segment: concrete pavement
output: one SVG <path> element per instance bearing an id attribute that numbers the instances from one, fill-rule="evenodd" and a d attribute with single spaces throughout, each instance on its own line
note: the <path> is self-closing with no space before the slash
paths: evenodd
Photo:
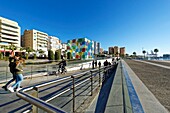
<path id="1" fill-rule="evenodd" d="M 129 78 L 129 80 L 125 77 L 124 76 L 122 80 L 122 72 L 120 64 L 118 65 L 115 76 L 112 76 L 108 79 L 107 83 L 102 86 L 103 90 L 101 94 L 101 90 L 86 111 L 86 113 L 125 113 L 123 112 L 132 113 L 157 113 L 169 113 L 169 111 L 161 104 L 136 75 L 131 68 L 127 65 L 125 61 L 122 60 L 122 63 L 127 73 L 127 75 Z M 132 82 L 130 83 L 132 84 L 134 89 L 133 90 L 129 88 L 128 82 Z M 136 92 L 136 97 L 134 96 L 135 94 Z M 104 102 L 103 104 L 103 100 L 105 100 Z M 123 82 L 123 86 L 122 84 Z"/>

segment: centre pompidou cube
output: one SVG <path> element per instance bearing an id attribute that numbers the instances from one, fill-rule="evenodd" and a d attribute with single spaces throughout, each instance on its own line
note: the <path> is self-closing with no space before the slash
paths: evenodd
<path id="1" fill-rule="evenodd" d="M 73 59 L 87 59 L 94 58 L 94 41 L 90 40 L 86 38 L 80 38 L 78 39 L 68 40 L 67 45 L 68 43 L 67 48 L 67 52 L 70 52 L 73 57 Z"/>

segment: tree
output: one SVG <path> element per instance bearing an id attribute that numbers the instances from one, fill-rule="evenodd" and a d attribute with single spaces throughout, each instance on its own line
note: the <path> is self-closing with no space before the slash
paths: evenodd
<path id="1" fill-rule="evenodd" d="M 154 51 L 156 55 L 157 58 L 157 53 L 160 51 L 158 49 L 154 49 Z"/>
<path id="2" fill-rule="evenodd" d="M 43 53 L 42 54 L 46 52 L 40 49 L 39 51 L 38 49 L 39 53 Z"/>
<path id="3" fill-rule="evenodd" d="M 144 59 L 145 57 L 146 51 L 144 50 L 142 52 L 144 55 Z"/>
<path id="4" fill-rule="evenodd" d="M 72 57 L 71 52 L 68 52 L 67 55 L 67 59 L 69 59 L 69 61 Z"/>
<path id="5" fill-rule="evenodd" d="M 48 50 L 48 59 L 50 60 L 54 60 L 54 54 L 52 50 Z"/>
<path id="6" fill-rule="evenodd" d="M 0 60 L 3 59 L 3 55 L 0 51 Z"/>
<path id="7" fill-rule="evenodd" d="M 26 53 L 27 51 L 29 56 L 30 52 L 34 51 L 33 50 L 32 48 L 28 47 L 26 47 Z"/>
<path id="8" fill-rule="evenodd" d="M 133 56 L 136 57 L 136 52 L 133 52 Z"/>
<path id="9" fill-rule="evenodd" d="M 56 50 L 55 53 L 55 60 L 60 60 L 61 58 L 61 50 L 59 49 L 60 50 Z"/>
<path id="10" fill-rule="evenodd" d="M 0 47 L 4 49 L 4 59 L 6 55 L 6 49 L 9 47 L 5 45 L 3 45 Z"/>
<path id="11" fill-rule="evenodd" d="M 16 50 L 17 50 L 17 46 L 13 45 L 12 43 L 9 47 L 9 49 L 13 51 Z"/>
<path id="12" fill-rule="evenodd" d="M 160 51 L 158 49 L 154 49 L 155 54 L 157 55 L 157 51 L 158 52 Z"/>

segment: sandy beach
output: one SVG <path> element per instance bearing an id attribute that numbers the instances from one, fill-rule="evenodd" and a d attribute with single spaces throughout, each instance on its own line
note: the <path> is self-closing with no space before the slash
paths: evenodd
<path id="1" fill-rule="evenodd" d="M 166 69 L 161 67 L 156 66 L 144 63 L 132 60 L 125 60 L 126 62 L 139 78 L 146 86 L 155 96 L 164 107 L 170 111 L 170 69 Z M 159 64 L 163 65 L 170 66 L 170 63 L 166 62 L 154 61 L 148 61 L 150 62 Z"/>

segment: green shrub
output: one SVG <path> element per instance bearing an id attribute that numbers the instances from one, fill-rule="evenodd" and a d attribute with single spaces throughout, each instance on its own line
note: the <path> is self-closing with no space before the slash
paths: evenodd
<path id="1" fill-rule="evenodd" d="M 0 51 L 0 60 L 2 60 L 3 59 L 3 55 Z"/>
<path id="2" fill-rule="evenodd" d="M 70 59 L 68 60 L 72 59 L 72 57 L 71 52 L 67 52 L 67 59 Z"/>
<path id="3" fill-rule="evenodd" d="M 34 59 L 36 59 L 36 54 L 34 54 Z"/>
<path id="4" fill-rule="evenodd" d="M 59 49 L 60 50 L 56 50 L 55 53 L 55 60 L 61 60 L 61 50 Z"/>
<path id="5" fill-rule="evenodd" d="M 52 50 L 48 50 L 48 60 L 54 60 L 54 54 Z"/>
<path id="6" fill-rule="evenodd" d="M 28 54 L 26 54 L 26 60 L 28 60 Z"/>

